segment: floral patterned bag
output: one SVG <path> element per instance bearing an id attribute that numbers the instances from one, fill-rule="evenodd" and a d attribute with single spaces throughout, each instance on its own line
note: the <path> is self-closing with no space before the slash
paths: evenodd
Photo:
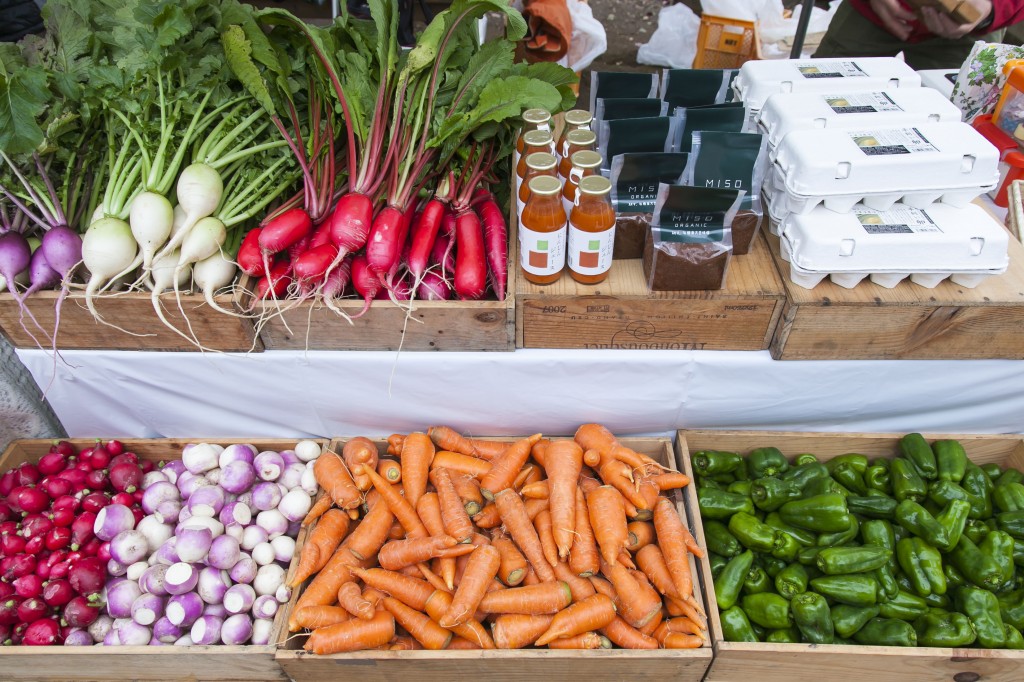
<path id="1" fill-rule="evenodd" d="M 979 115 L 992 113 L 997 105 L 1006 77 L 1003 72 L 1003 65 L 1009 60 L 1024 59 L 1024 47 L 978 41 L 961 68 L 954 84 L 951 101 L 962 110 L 964 121 L 970 123 Z"/>

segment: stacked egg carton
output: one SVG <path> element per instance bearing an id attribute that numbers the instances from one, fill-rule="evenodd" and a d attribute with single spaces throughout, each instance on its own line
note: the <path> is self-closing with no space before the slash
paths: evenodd
<path id="1" fill-rule="evenodd" d="M 920 88 L 920 78 L 901 61 L 887 57 L 850 60 L 786 60 L 745 64 L 734 84 L 737 93 L 754 112 L 753 117 L 771 143 L 772 168 L 764 187 L 773 233 L 780 236 L 782 256 L 789 261 L 792 282 L 811 289 L 828 276 L 839 286 L 852 287 L 867 277 L 880 286 L 893 287 L 906 278 L 923 287 L 932 288 L 947 277 L 965 288 L 1005 271 L 1008 263 L 1006 234 L 1001 225 L 972 201 L 998 183 L 999 152 L 969 125 L 960 122 L 959 110 L 932 91 Z"/>

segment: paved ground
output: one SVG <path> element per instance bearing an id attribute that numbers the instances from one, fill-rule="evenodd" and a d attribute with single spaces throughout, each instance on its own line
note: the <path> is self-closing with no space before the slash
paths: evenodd
<path id="1" fill-rule="evenodd" d="M 22 438 L 45 437 L 49 438 L 66 435 L 49 406 L 40 399 L 40 392 L 33 379 L 17 358 L 10 344 L 0 334 L 0 451 L 12 440 Z"/>

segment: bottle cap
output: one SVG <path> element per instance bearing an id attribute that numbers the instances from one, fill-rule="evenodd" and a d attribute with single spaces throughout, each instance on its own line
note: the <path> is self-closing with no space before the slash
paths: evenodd
<path id="1" fill-rule="evenodd" d="M 524 144 L 527 146 L 549 146 L 552 142 L 552 136 L 549 131 L 537 130 L 529 131 L 523 135 Z"/>
<path id="2" fill-rule="evenodd" d="M 556 167 L 557 162 L 554 156 L 548 153 L 542 152 L 530 153 L 526 158 L 526 164 L 529 169 L 540 171 L 550 170 Z"/>
<path id="3" fill-rule="evenodd" d="M 585 129 L 577 129 L 569 132 L 566 137 L 566 141 L 571 145 L 576 146 L 589 146 L 596 143 L 596 136 L 593 131 Z"/>
<path id="4" fill-rule="evenodd" d="M 566 113 L 564 118 L 567 125 L 580 126 L 584 126 L 590 124 L 593 119 L 589 111 L 579 109 L 575 109 Z"/>
<path id="5" fill-rule="evenodd" d="M 594 175 L 582 178 L 579 183 L 578 187 L 580 192 L 589 195 L 601 195 L 609 193 L 611 188 L 611 184 L 609 180 L 599 175 Z"/>
<path id="6" fill-rule="evenodd" d="M 529 188 L 532 195 L 550 196 L 559 194 L 562 188 L 560 181 L 556 178 L 549 176 L 539 176 L 531 179 L 529 183 Z"/>
<path id="7" fill-rule="evenodd" d="M 598 152 L 586 150 L 582 150 L 572 154 L 571 159 L 572 166 L 577 168 L 584 169 L 599 168 L 602 162 L 602 157 Z"/>
<path id="8" fill-rule="evenodd" d="M 543 109 L 537 108 L 525 110 L 523 117 L 524 122 L 532 124 L 543 124 L 549 122 L 551 118 L 550 113 Z"/>

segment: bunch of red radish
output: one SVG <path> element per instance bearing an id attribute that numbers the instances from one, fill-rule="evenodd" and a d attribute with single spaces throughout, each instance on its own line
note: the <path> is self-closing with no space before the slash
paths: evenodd
<path id="1" fill-rule="evenodd" d="M 507 281 L 507 228 L 502 212 L 491 193 L 478 188 L 469 203 L 447 202 L 434 198 L 424 202 L 413 202 L 404 214 L 386 208 L 370 220 L 353 220 L 348 201 L 339 201 L 334 211 L 316 227 L 304 209 L 292 208 L 279 213 L 245 235 L 238 253 L 239 268 L 258 280 L 256 295 L 258 299 L 300 299 L 322 297 L 329 305 L 345 295 L 349 283 L 365 305 L 355 317 L 363 316 L 374 299 L 409 300 L 448 300 L 453 294 L 464 301 L 482 299 L 490 289 L 498 300 L 504 300 Z"/>
<path id="2" fill-rule="evenodd" d="M 37 464 L 25 463 L 0 475 L 0 577 L 0 644 L 57 645 L 72 633 L 89 627 L 100 616 L 107 563 L 110 559 L 109 546 L 93 534 L 98 513 L 109 504 L 124 504 L 140 519 L 145 515 L 140 506 L 144 475 L 153 469 L 153 462 L 142 461 L 115 439 L 80 451 L 66 441 L 56 442 Z"/>

